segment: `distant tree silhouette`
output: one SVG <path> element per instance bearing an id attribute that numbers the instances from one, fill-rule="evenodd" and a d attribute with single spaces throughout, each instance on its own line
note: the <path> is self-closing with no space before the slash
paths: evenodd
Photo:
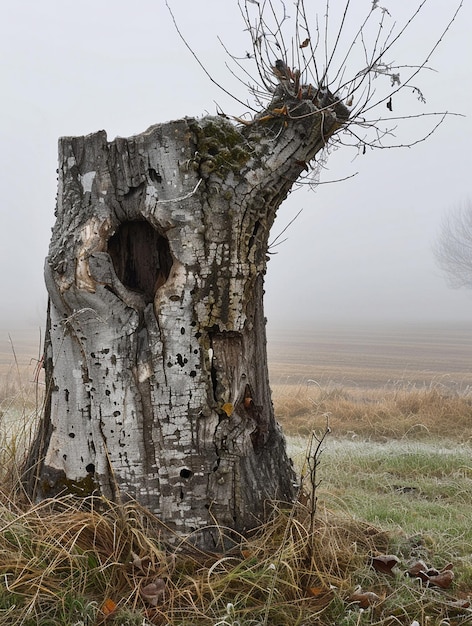
<path id="1" fill-rule="evenodd" d="M 434 247 L 434 252 L 437 263 L 443 271 L 450 286 L 454 288 L 472 288 L 472 204 L 469 200 L 462 206 L 453 210 L 447 215 L 442 224 L 439 236 Z"/>

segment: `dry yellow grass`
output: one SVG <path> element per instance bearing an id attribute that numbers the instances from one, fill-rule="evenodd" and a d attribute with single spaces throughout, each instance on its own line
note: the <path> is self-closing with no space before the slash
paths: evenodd
<path id="1" fill-rule="evenodd" d="M 440 387 L 433 386 L 421 388 L 411 387 L 392 389 L 385 388 L 375 389 L 366 389 L 327 387 L 305 384 L 305 385 L 274 385 L 273 390 L 273 399 L 277 417 L 287 434 L 296 435 L 306 435 L 314 429 L 319 431 L 325 427 L 328 419 L 334 437 L 353 437 L 378 439 L 407 437 L 413 439 L 426 437 L 453 439 L 463 442 L 472 440 L 472 393 L 459 394 Z"/>
<path id="2" fill-rule="evenodd" d="M 298 329 L 292 332 L 274 332 L 269 343 L 270 368 L 274 404 L 277 418 L 289 434 L 305 434 L 325 427 L 327 417 L 335 437 L 398 438 L 442 437 L 468 441 L 472 436 L 472 328 L 464 326 L 444 326 L 440 328 L 410 325 L 385 328 L 352 328 Z"/>

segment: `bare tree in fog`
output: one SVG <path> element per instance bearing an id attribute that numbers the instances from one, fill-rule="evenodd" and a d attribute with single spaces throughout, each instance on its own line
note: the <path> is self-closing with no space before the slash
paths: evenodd
<path id="1" fill-rule="evenodd" d="M 450 286 L 454 288 L 466 287 L 472 289 L 472 203 L 469 201 L 462 206 L 450 212 L 443 221 L 438 239 L 434 247 L 434 253 L 437 263 L 443 271 Z"/>

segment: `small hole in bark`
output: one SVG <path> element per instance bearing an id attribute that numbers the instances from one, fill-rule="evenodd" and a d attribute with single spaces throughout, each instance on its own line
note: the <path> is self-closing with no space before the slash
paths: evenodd
<path id="1" fill-rule="evenodd" d="M 190 478 L 193 474 L 193 473 L 190 469 L 186 468 L 182 468 L 180 472 L 180 476 L 185 479 L 186 479 Z"/>
<path id="2" fill-rule="evenodd" d="M 142 293 L 146 302 L 152 302 L 156 292 L 168 279 L 173 263 L 168 240 L 157 232 L 147 221 L 136 221 L 123 222 L 108 242 L 108 251 L 118 278 L 128 289 Z"/>
<path id="3" fill-rule="evenodd" d="M 149 168 L 148 170 L 149 176 L 153 182 L 158 184 L 162 183 L 162 176 L 153 168 Z"/>
<path id="4" fill-rule="evenodd" d="M 86 467 L 85 470 L 86 468 L 87 473 L 92 474 L 96 473 L 95 472 L 95 465 L 93 463 L 89 463 Z"/>
<path id="5" fill-rule="evenodd" d="M 75 438 L 75 433 L 69 433 L 69 437 L 71 438 Z"/>

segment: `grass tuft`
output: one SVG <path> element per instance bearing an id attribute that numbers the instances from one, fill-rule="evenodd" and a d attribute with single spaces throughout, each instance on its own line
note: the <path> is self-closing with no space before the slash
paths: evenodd
<path id="1" fill-rule="evenodd" d="M 299 503 L 293 511 L 276 506 L 270 521 L 258 530 L 238 549 L 229 554 L 204 554 L 184 542 L 171 548 L 160 543 L 157 520 L 137 504 L 118 505 L 99 499 L 85 503 L 82 511 L 71 497 L 46 502 L 21 512 L 13 504 L 0 508 L 0 624 L 172 624 L 206 626 L 316 623 L 322 625 L 360 623 L 409 624 L 420 615 L 433 619 L 446 618 L 457 612 L 454 602 L 458 596 L 428 588 L 398 572 L 392 577 L 377 573 L 370 567 L 370 557 L 395 549 L 404 563 L 417 555 L 419 538 L 408 538 L 402 531 L 382 530 L 376 526 L 321 508 L 311 535 L 309 510 Z M 378 594 L 382 602 L 363 613 L 349 598 L 358 586 Z M 155 607 L 144 599 L 142 590 L 156 578 L 165 580 L 165 590 Z M 432 559 L 431 547 L 421 542 L 421 553 Z M 110 615 L 105 608 L 111 601 L 114 609 Z M 464 618 L 472 619 L 470 612 L 463 609 Z"/>

